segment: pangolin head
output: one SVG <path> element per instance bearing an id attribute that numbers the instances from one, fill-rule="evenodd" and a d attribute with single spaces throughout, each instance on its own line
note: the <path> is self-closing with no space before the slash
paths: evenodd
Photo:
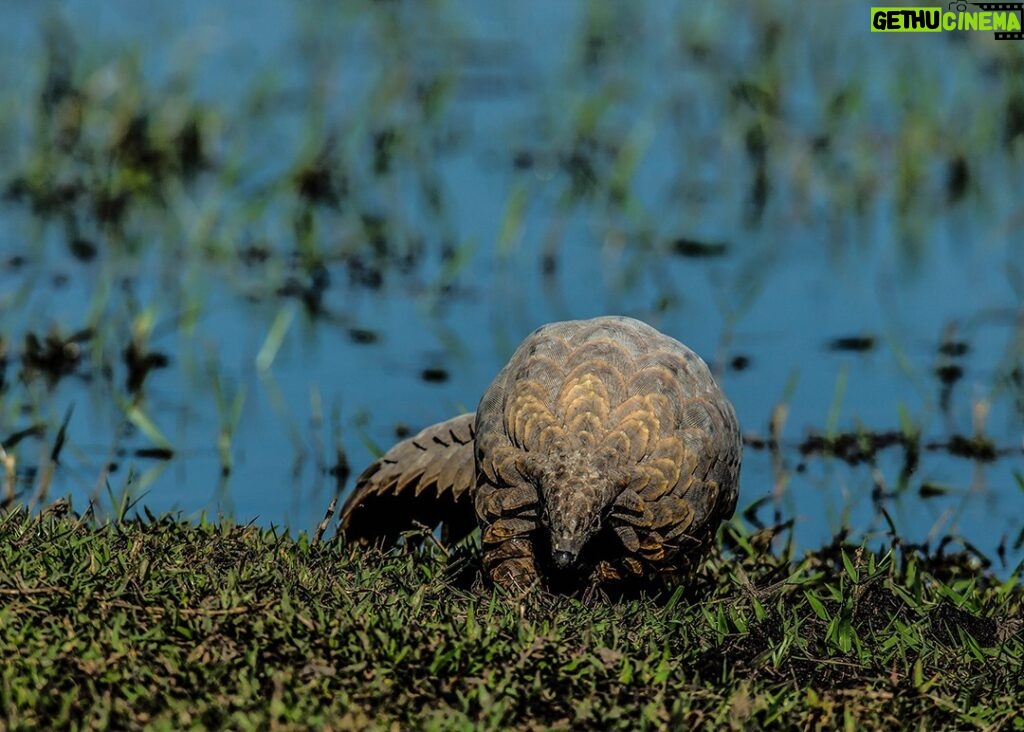
<path id="1" fill-rule="evenodd" d="M 543 506 L 543 521 L 549 534 L 553 563 L 561 570 L 575 565 L 584 546 L 601 529 L 601 522 L 619 491 L 621 482 L 615 472 L 602 469 L 603 460 L 596 459 L 585 451 L 579 451 L 571 454 L 551 456 L 539 477 L 538 486 Z"/>

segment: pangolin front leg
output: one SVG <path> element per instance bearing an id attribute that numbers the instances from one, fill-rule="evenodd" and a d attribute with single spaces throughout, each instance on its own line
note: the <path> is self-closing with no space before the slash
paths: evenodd
<path id="1" fill-rule="evenodd" d="M 485 570 L 495 583 L 513 591 L 525 591 L 537 583 L 539 576 L 535 554 L 533 533 L 538 529 L 539 499 L 536 490 L 528 481 L 505 487 L 497 487 L 485 484 L 478 486 L 476 500 L 476 512 L 483 526 L 482 537 Z"/>

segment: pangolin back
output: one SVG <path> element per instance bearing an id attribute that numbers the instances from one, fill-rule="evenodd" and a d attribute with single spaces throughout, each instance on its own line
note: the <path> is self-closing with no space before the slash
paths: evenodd
<path id="1" fill-rule="evenodd" d="M 676 573 L 688 570 L 703 555 L 721 520 L 732 515 L 736 504 L 742 443 L 735 413 L 702 360 L 682 344 L 639 321 L 621 316 L 547 324 L 527 337 L 484 394 L 476 412 L 438 424 L 397 445 L 363 473 L 342 512 L 342 530 L 349 538 L 393 537 L 413 519 L 430 526 L 445 522 L 450 537 L 464 535 L 470 525 L 469 499 L 482 532 L 485 566 L 492 580 L 507 587 L 522 587 L 569 574 L 595 583 L 660 572 Z"/>

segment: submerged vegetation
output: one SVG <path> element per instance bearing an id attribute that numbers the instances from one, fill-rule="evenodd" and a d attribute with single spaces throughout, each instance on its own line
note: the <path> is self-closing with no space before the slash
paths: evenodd
<path id="1" fill-rule="evenodd" d="M 481 587 L 478 548 L 469 546 L 447 559 L 432 543 L 383 555 L 249 525 L 188 524 L 169 517 L 99 522 L 69 514 L 64 508 L 37 516 L 12 510 L 0 517 L 0 712 L 9 729 L 80 723 L 86 727 L 325 728 L 561 728 L 588 726 L 618 729 L 775 726 L 790 728 L 1016 728 L 1024 685 L 1024 593 L 1018 572 L 1004 581 L 980 569 L 972 554 L 909 546 L 867 547 L 837 537 L 829 546 L 791 557 L 770 553 L 771 530 L 748 536 L 735 526 L 725 527 L 725 550 L 711 558 L 691 584 L 654 595 L 581 603 L 572 598 L 534 594 L 516 598 Z"/>

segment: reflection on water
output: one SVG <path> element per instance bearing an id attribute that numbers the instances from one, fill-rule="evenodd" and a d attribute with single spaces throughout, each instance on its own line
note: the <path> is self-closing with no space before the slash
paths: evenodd
<path id="1" fill-rule="evenodd" d="M 153 510 L 219 513 L 309 529 L 319 519 L 346 466 L 356 471 L 405 432 L 471 408 L 520 339 L 542 322 L 616 312 L 637 316 L 685 342 L 713 362 L 749 436 L 739 505 L 756 524 L 795 519 L 798 544 L 809 547 L 840 528 L 933 541 L 953 532 L 1010 567 L 1021 558 L 1021 438 L 1024 419 L 1024 269 L 1019 232 L 1024 92 L 1012 79 L 1024 63 L 1023 47 L 974 34 L 870 35 L 865 6 L 836 2 L 795 17 L 785 3 L 716 3 L 678 13 L 666 4 L 518 3 L 481 14 L 476 5 L 378 3 L 355 14 L 333 4 L 249 3 L 242 23 L 233 4 L 204 2 L 142 12 L 133 4 L 109 3 L 85 22 L 76 8 L 22 10 L 2 24 L 0 132 L 0 314 L 5 491 L 27 499 L 43 491 L 109 507 L 130 496 Z"/>

